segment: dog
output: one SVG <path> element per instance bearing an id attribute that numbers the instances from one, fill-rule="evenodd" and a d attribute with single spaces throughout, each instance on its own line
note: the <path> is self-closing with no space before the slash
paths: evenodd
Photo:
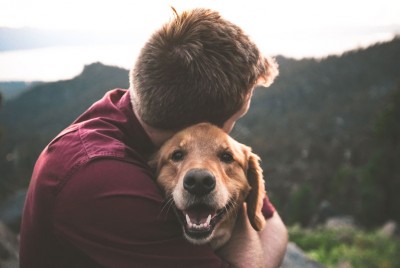
<path id="1" fill-rule="evenodd" d="M 218 249 L 230 239 L 239 210 L 246 204 L 247 208 L 247 215 L 253 228 L 258 231 L 262 230 L 266 222 L 261 211 L 266 192 L 261 168 L 259 164 L 260 158 L 252 152 L 250 147 L 243 145 L 232 138 L 221 129 L 208 123 L 201 123 L 182 130 L 165 142 L 149 163 L 156 171 L 156 182 L 165 193 L 167 205 L 172 205 L 182 226 L 185 238 L 190 242 L 199 245 L 209 243 L 213 249 Z"/>

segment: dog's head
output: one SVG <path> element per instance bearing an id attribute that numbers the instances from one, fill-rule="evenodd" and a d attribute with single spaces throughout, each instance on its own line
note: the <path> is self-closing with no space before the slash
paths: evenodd
<path id="1" fill-rule="evenodd" d="M 234 222 L 238 210 L 246 201 L 249 220 L 254 229 L 261 230 L 265 223 L 261 210 L 265 193 L 262 171 L 259 165 L 259 157 L 251 152 L 250 148 L 237 142 L 220 129 L 207 123 L 201 123 L 186 129 L 178 133 L 165 143 L 151 162 L 157 171 L 157 182 L 165 192 L 167 201 L 173 201 L 176 212 L 184 230 L 185 237 L 190 241 L 197 244 L 209 243 L 213 238 L 217 229 L 225 228 L 230 222 Z"/>

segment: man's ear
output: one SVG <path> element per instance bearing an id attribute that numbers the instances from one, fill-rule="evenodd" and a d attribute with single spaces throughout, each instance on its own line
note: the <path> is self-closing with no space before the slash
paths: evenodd
<path id="1" fill-rule="evenodd" d="M 257 231 L 262 230 L 265 224 L 265 219 L 263 213 L 262 215 L 263 200 L 265 196 L 265 186 L 263 176 L 263 172 L 259 164 L 260 160 L 259 156 L 253 153 L 249 152 L 248 164 L 247 177 L 249 184 L 251 188 L 250 192 L 246 200 L 247 206 L 247 212 L 249 220 L 253 228 Z"/>

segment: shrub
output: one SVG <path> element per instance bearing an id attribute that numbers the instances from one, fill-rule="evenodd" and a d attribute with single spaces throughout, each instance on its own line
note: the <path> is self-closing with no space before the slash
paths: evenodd
<path id="1" fill-rule="evenodd" d="M 400 242 L 399 238 L 390 238 L 382 236 L 375 231 L 368 232 L 361 230 L 349 228 L 336 229 L 318 228 L 313 230 L 307 229 L 303 229 L 298 226 L 289 228 L 290 239 L 302 248 L 310 258 L 323 264 L 329 267 L 337 267 L 341 264 L 346 263 L 351 265 L 351 267 L 392 268 L 400 267 Z"/>

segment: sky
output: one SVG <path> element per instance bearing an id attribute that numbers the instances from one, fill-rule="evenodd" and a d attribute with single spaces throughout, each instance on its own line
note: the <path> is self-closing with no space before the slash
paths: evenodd
<path id="1" fill-rule="evenodd" d="M 0 27 L 28 27 L 44 29 L 67 30 L 87 30 L 100 32 L 117 31 L 132 33 L 139 43 L 144 43 L 151 33 L 172 17 L 170 6 L 175 7 L 178 11 L 198 7 L 205 7 L 219 11 L 224 17 L 243 28 L 258 45 L 264 54 L 273 55 L 279 54 L 295 58 L 310 57 L 323 57 L 330 54 L 339 54 L 344 51 L 365 46 L 380 41 L 386 41 L 392 39 L 395 32 L 400 35 L 400 0 L 278 0 L 272 1 L 264 0 L 260 1 L 250 0 L 148 0 L 142 1 L 126 0 L 100 1 L 78 0 L 0 0 Z M 3 52 L 0 55 L 0 62 L 3 56 L 9 59 L 10 55 Z"/>

